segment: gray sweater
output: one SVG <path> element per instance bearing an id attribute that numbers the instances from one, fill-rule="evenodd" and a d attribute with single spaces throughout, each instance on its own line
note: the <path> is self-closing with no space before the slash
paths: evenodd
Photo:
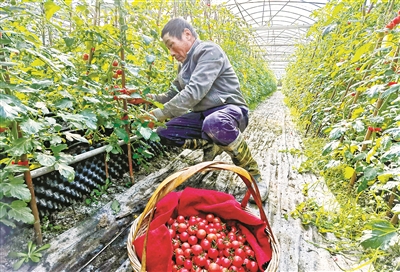
<path id="1" fill-rule="evenodd" d="M 204 42 L 197 39 L 192 46 L 188 53 L 185 61 L 179 68 L 177 77 L 173 82 L 169 91 L 163 94 L 156 95 L 152 95 L 153 99 L 165 105 L 163 109 L 158 108 L 152 111 L 156 118 L 160 121 L 170 118 L 180 116 L 191 110 L 195 112 L 203 111 L 208 109 L 226 104 L 232 104 L 247 107 L 246 102 L 240 90 L 240 86 L 238 78 L 231 65 L 228 58 L 220 46 L 212 42 Z"/>

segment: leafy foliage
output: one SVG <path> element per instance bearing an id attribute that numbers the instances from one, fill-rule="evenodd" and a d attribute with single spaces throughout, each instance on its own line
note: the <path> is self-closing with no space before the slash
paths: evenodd
<path id="1" fill-rule="evenodd" d="M 18 260 L 13 266 L 14 270 L 18 270 L 23 264 L 28 262 L 31 261 L 36 263 L 40 261 L 42 255 L 41 251 L 43 251 L 49 248 L 51 244 L 46 244 L 38 248 L 36 245 L 34 245 L 32 241 L 29 241 L 27 247 L 28 252 L 11 252 L 9 253 L 9 257 L 14 258 L 19 258 L 19 262 Z"/>
<path id="2" fill-rule="evenodd" d="M 41 166 L 54 167 L 66 179 L 73 180 L 75 173 L 73 168 L 68 165 L 73 158 L 68 152 L 68 145 L 79 142 L 93 144 L 104 142 L 107 146 L 107 152 L 122 152 L 118 145 L 119 139 L 127 142 L 134 135 L 147 140 L 158 141 L 158 135 L 137 117 L 149 110 L 148 106 L 125 105 L 126 99 L 140 97 L 150 93 L 161 93 L 166 91 L 175 75 L 177 66 L 168 55 L 168 51 L 161 41 L 160 34 L 163 25 L 173 16 L 182 16 L 191 20 L 203 40 L 215 40 L 225 49 L 241 80 L 244 95 L 252 107 L 276 89 L 275 79 L 265 63 L 259 63 L 260 52 L 254 52 L 247 45 L 253 42 L 251 33 L 244 22 L 236 18 L 226 9 L 196 1 L 163 1 L 159 2 L 135 1 L 90 2 L 84 1 L 77 2 L 57 0 L 52 1 L 15 1 L 0 3 L 3 15 L 0 31 L 0 100 L 0 142 L 2 150 L 1 164 L 6 167 L 1 170 L 2 186 L 0 197 L 2 222 L 12 226 L 10 219 L 32 222 L 28 207 L 3 203 L 5 196 L 28 202 L 27 187 L 15 176 L 23 172 L 12 166 L 13 161 L 18 164 L 21 155 L 29 156 L 31 170 Z M 133 151 L 133 158 L 141 163 L 151 154 L 145 148 Z M 162 107 L 155 103 L 150 107 Z"/>
<path id="3" fill-rule="evenodd" d="M 398 117 L 400 113 L 399 94 L 400 68 L 399 64 L 400 26 L 388 27 L 388 23 L 399 14 L 400 3 L 391 0 L 368 4 L 364 1 L 331 1 L 323 8 L 314 12 L 317 23 L 310 28 L 307 34 L 308 42 L 298 46 L 295 54 L 296 60 L 289 65 L 283 88 L 287 103 L 298 120 L 298 126 L 306 131 L 307 136 L 320 140 L 319 157 L 310 158 L 304 165 L 314 165 L 313 171 L 322 175 L 333 191 L 343 208 L 350 202 L 360 208 L 357 215 L 350 212 L 350 207 L 342 210 L 344 214 L 352 214 L 352 220 L 349 224 L 355 232 L 351 235 L 345 231 L 337 234 L 352 240 L 360 240 L 365 249 L 365 253 L 377 267 L 381 267 L 376 261 L 381 260 L 378 256 L 393 249 L 393 243 L 389 246 L 388 240 L 398 240 L 399 232 L 398 225 L 391 225 L 389 216 L 394 216 L 388 201 L 390 196 L 397 200 L 400 187 L 399 137 L 397 133 L 400 126 Z M 311 211 L 311 218 L 325 212 L 320 206 Z M 345 228 L 344 224 L 334 225 L 332 232 Z M 298 210 L 295 215 L 302 217 L 305 222 L 311 222 Z M 312 224 L 321 226 L 321 221 L 311 220 Z M 382 271 L 389 269 L 382 265 Z"/>

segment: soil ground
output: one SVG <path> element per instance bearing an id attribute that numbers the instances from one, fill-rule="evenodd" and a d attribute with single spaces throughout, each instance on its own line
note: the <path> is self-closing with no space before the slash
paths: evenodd
<path id="1" fill-rule="evenodd" d="M 304 185 L 309 184 L 308 197 L 313 197 L 321 204 L 329 203 L 327 208 L 335 206 L 335 199 L 326 186 L 312 174 L 300 174 L 296 170 L 300 165 L 304 158 L 292 154 L 291 150 L 302 150 L 302 143 L 300 134 L 295 128 L 288 111 L 283 101 L 283 94 L 277 91 L 251 113 L 251 121 L 244 135 L 260 168 L 264 182 L 268 183 L 269 191 L 269 197 L 263 208 L 266 213 L 274 234 L 280 245 L 280 260 L 279 271 L 344 271 L 356 266 L 357 261 L 344 256 L 332 256 L 325 248 L 329 248 L 334 237 L 328 234 L 322 236 L 312 227 L 304 227 L 298 219 L 293 219 L 290 214 L 300 202 L 306 201 L 302 191 Z M 73 236 L 73 229 L 83 221 L 96 220 L 96 228 L 106 228 L 113 224 L 120 223 L 120 232 L 106 239 L 101 246 L 92 251 L 93 259 L 78 268 L 58 270 L 55 265 L 51 270 L 47 268 L 51 258 L 44 253 L 44 260 L 47 265 L 30 266 L 26 265 L 19 271 L 132 271 L 126 251 L 126 243 L 129 232 L 129 225 L 107 219 L 103 222 L 98 217 L 94 217 L 95 212 L 114 199 L 122 201 L 129 193 L 125 186 L 126 180 L 113 181 L 108 193 L 89 206 L 84 204 L 75 204 L 63 212 L 55 215 L 47 222 L 43 222 L 44 230 L 43 235 L 45 243 L 49 242 L 62 248 L 61 244 L 65 242 L 65 236 Z M 136 173 L 135 180 L 147 182 L 152 174 L 161 175 L 157 170 L 169 168 L 171 172 L 184 165 L 183 161 L 190 165 L 201 161 L 201 151 L 196 151 L 173 149 L 168 156 L 161 157 L 152 162 L 148 170 Z M 11 250 L 23 252 L 27 242 L 34 239 L 32 229 L 27 229 L 15 236 L 10 245 L 4 246 L 0 252 L 0 271 L 12 271 L 11 261 L 4 256 Z M 212 176 L 216 181 L 214 185 L 218 190 L 226 185 L 232 179 L 232 175 L 222 173 Z M 214 160 L 231 163 L 231 159 L 226 153 L 219 156 Z M 144 205 L 138 204 L 133 213 L 139 214 Z M 202 181 L 205 185 L 211 176 L 207 176 Z M 138 197 L 136 190 L 130 197 Z M 180 159 L 180 164 L 175 163 L 176 158 Z M 56 255 L 55 248 L 50 255 Z M 145 194 L 143 189 L 140 194 Z"/>

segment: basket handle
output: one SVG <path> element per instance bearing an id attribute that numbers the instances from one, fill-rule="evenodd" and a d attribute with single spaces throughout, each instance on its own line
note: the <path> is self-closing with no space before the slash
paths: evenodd
<path id="1" fill-rule="evenodd" d="M 271 229 L 263 208 L 258 187 L 254 179 L 247 171 L 240 167 L 222 162 L 204 162 L 188 167 L 176 172 L 168 177 L 163 181 L 160 184 L 150 198 L 144 210 L 141 214 L 138 223 L 138 225 L 133 236 L 134 241 L 146 215 L 149 214 L 149 219 L 147 223 L 146 235 L 143 243 L 142 264 L 141 271 L 146 272 L 146 260 L 147 242 L 150 222 L 152 221 L 154 214 L 156 204 L 166 195 L 171 192 L 188 179 L 198 172 L 210 170 L 229 170 L 238 174 L 248 189 L 243 200 L 242 199 L 241 206 L 243 209 L 247 206 L 250 195 L 254 198 L 256 204 L 259 210 L 261 220 L 265 222 L 270 232 L 272 239 L 274 239 Z"/>

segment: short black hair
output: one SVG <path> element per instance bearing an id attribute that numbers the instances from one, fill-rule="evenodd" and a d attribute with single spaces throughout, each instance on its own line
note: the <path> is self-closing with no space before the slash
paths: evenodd
<path id="1" fill-rule="evenodd" d="M 197 34 L 192 25 L 188 22 L 182 18 L 175 18 L 173 19 L 172 19 L 166 24 L 162 30 L 161 35 L 161 37 L 163 37 L 167 34 L 168 34 L 172 37 L 177 37 L 180 41 L 182 38 L 182 32 L 183 34 L 185 28 L 189 29 L 193 36 L 197 39 Z"/>

